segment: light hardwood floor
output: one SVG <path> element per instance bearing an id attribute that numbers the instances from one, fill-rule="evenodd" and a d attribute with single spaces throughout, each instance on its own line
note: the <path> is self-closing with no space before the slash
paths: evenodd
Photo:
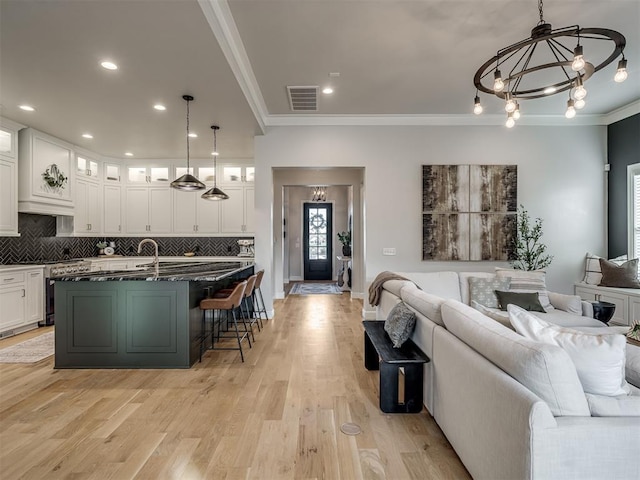
<path id="1" fill-rule="evenodd" d="M 377 394 L 378 384 L 377 372 L 368 372 L 363 365 L 362 302 L 345 295 L 291 296 L 276 302 L 276 317 L 268 321 L 242 364 L 237 351 L 208 352 L 201 363 L 188 370 L 53 370 L 53 357 L 31 365 L 0 364 L 0 479 L 122 479 L 135 478 L 168 479 L 466 479 L 469 475 L 431 417 L 424 410 L 421 414 L 391 415 L 380 413 Z M 343 422 L 355 422 L 364 430 L 359 436 L 347 436 L 339 431 Z M 0 348 L 42 332 L 42 330 L 0 342 Z"/>

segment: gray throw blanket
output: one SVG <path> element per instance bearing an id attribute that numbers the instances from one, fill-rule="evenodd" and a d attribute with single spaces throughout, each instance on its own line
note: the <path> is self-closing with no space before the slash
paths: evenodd
<path id="1" fill-rule="evenodd" d="M 387 271 L 383 271 L 377 275 L 377 276 L 372 282 L 369 287 L 369 301 L 370 305 L 375 306 L 379 305 L 383 285 L 386 281 L 393 280 L 405 280 L 410 281 L 410 280 L 402 276 L 392 272 Z"/>

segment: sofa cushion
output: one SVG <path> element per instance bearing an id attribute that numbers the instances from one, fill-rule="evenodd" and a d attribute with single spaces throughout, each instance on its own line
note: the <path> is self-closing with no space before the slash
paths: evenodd
<path id="1" fill-rule="evenodd" d="M 489 308 L 498 308 L 498 299 L 495 292 L 496 290 L 507 291 L 509 288 L 510 282 L 510 278 L 501 278 L 495 277 L 491 278 L 473 277 L 469 277 L 469 305 L 474 301 Z"/>
<path id="2" fill-rule="evenodd" d="M 550 323 L 560 326 L 572 328 L 581 327 L 601 327 L 605 326 L 603 323 L 591 317 L 579 316 L 559 309 L 555 309 L 549 313 L 531 312 L 534 315 Z"/>
<path id="3" fill-rule="evenodd" d="M 626 376 L 626 380 L 633 385 L 640 388 L 640 347 L 632 344 L 627 344 L 627 350 L 625 370 Z"/>
<path id="4" fill-rule="evenodd" d="M 637 278 L 638 274 L 638 259 L 634 259 L 626 262 L 621 265 L 618 265 L 605 259 L 601 258 L 599 260 L 602 273 L 602 278 L 598 286 L 626 288 L 640 288 L 640 283 Z"/>
<path id="5" fill-rule="evenodd" d="M 389 336 L 393 344 L 394 348 L 400 348 L 410 337 L 415 327 L 416 319 L 415 313 L 408 308 L 403 302 L 400 302 L 390 311 L 389 315 L 384 324 L 384 329 Z"/>
<path id="6" fill-rule="evenodd" d="M 474 278 L 485 278 L 489 279 L 496 278 L 495 272 L 458 272 L 459 281 L 460 297 L 460 301 L 468 305 L 470 305 L 469 279 L 473 277 Z"/>
<path id="7" fill-rule="evenodd" d="M 424 291 L 443 298 L 452 298 L 460 301 L 460 291 L 458 275 L 457 272 L 443 271 L 441 272 L 396 272 L 400 275 L 411 280 Z"/>
<path id="8" fill-rule="evenodd" d="M 586 396 L 591 415 L 595 417 L 632 416 L 640 416 L 640 389 L 631 386 L 632 391 L 630 395 L 613 396 L 615 397 L 608 396 L 596 395 L 587 393 Z"/>
<path id="9" fill-rule="evenodd" d="M 413 308 L 438 325 L 444 326 L 441 314 L 441 306 L 445 300 L 441 297 L 431 294 L 419 289 L 413 285 L 403 287 L 400 293 L 400 296 L 403 302 Z"/>
<path id="10" fill-rule="evenodd" d="M 589 411 L 585 396 L 574 366 L 566 352 L 557 346 L 540 343 L 526 338 L 490 319 L 468 306 L 456 301 L 448 300 L 442 305 L 442 316 L 446 327 L 450 332 L 522 384 L 547 403 L 554 416 L 589 416 Z"/>
<path id="11" fill-rule="evenodd" d="M 629 394 L 630 390 L 625 379 L 625 364 L 626 340 L 624 336 L 616 333 L 606 334 L 586 333 L 571 329 L 558 326 L 545 321 L 519 307 L 510 304 L 508 308 L 510 320 L 517 332 L 529 339 L 560 347 L 567 352 L 574 364 L 579 378 L 585 392 L 597 395 L 615 396 Z"/>
<path id="12" fill-rule="evenodd" d="M 515 305 L 528 311 L 532 311 L 546 313 L 539 301 L 539 295 L 535 292 L 513 292 L 496 290 L 495 293 L 498 299 L 499 307 L 503 312 L 507 310 L 508 305 Z"/>
<path id="13" fill-rule="evenodd" d="M 393 279 L 391 280 L 387 280 L 383 285 L 383 289 L 399 297 L 400 297 L 400 291 L 404 286 L 409 285 L 415 285 L 412 281 Z"/>
<path id="14" fill-rule="evenodd" d="M 510 322 L 508 312 L 501 310 L 497 308 L 489 308 L 484 306 L 473 300 L 471 302 L 471 306 L 475 309 L 482 313 L 486 316 L 498 322 L 508 328 L 514 331 L 514 329 Z"/>
<path id="15" fill-rule="evenodd" d="M 571 314 L 582 316 L 583 313 L 582 308 L 582 301 L 580 296 L 576 295 L 568 295 L 552 292 L 547 292 L 549 297 L 550 302 L 554 308 L 564 311 Z"/>
<path id="16" fill-rule="evenodd" d="M 553 307 L 550 302 L 547 292 L 545 277 L 545 272 L 540 270 L 533 271 L 529 271 L 510 269 L 505 269 L 496 267 L 496 275 L 503 278 L 510 277 L 511 281 L 509 290 L 515 292 L 537 292 L 539 296 L 540 302 L 544 310 L 547 312 L 553 311 Z"/>

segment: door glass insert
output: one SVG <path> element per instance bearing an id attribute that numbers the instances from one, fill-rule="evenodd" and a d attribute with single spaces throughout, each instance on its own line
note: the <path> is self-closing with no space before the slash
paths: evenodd
<path id="1" fill-rule="evenodd" d="M 119 181 L 120 179 L 120 167 L 116 165 L 106 165 L 106 179 L 109 180 Z"/>
<path id="2" fill-rule="evenodd" d="M 255 180 L 255 167 L 246 167 L 246 182 L 254 182 Z"/>
<path id="3" fill-rule="evenodd" d="M 150 174 L 151 172 L 150 178 L 152 182 L 159 181 L 169 181 L 169 169 L 166 167 L 152 167 L 150 170 Z"/>
<path id="4" fill-rule="evenodd" d="M 199 171 L 199 180 L 203 182 L 209 182 L 213 183 L 215 176 L 215 169 L 212 167 L 200 167 L 198 171 Z"/>
<path id="5" fill-rule="evenodd" d="M 223 177 L 225 182 L 238 182 L 242 181 L 242 167 L 231 167 L 225 166 L 223 170 Z"/>
<path id="6" fill-rule="evenodd" d="M 328 234 L 327 227 L 327 208 L 325 207 L 309 208 L 308 226 L 309 244 L 308 258 L 311 260 L 327 260 L 327 246 L 328 242 L 327 235 Z"/>
<path id="7" fill-rule="evenodd" d="M 146 182 L 147 174 L 146 168 L 142 167 L 128 167 L 128 178 L 130 182 L 142 183 Z"/>
<path id="8" fill-rule="evenodd" d="M 7 154 L 11 153 L 12 149 L 12 137 L 11 133 L 6 131 L 0 130 L 0 153 L 4 153 Z"/>

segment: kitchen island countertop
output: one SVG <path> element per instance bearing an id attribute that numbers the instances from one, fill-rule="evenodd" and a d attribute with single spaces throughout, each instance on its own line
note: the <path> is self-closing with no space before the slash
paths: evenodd
<path id="1" fill-rule="evenodd" d="M 87 272 L 56 278 L 56 281 L 90 281 L 94 282 L 111 281 L 218 281 L 242 271 L 254 265 L 253 259 L 244 261 L 222 262 L 160 262 L 157 274 L 152 264 L 133 270 L 122 270 Z"/>

